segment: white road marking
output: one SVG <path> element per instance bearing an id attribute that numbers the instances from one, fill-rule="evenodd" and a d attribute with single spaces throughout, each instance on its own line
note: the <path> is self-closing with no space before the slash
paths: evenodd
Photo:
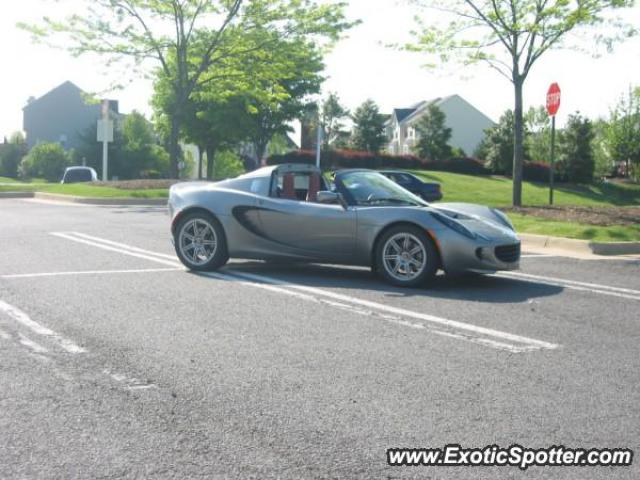
<path id="1" fill-rule="evenodd" d="M 93 236 L 78 232 L 69 232 L 79 237 L 96 242 L 116 247 L 123 248 L 127 250 L 144 254 L 152 255 L 157 257 L 166 259 L 174 261 L 177 261 L 176 254 L 172 255 L 164 254 L 148 250 L 113 241 Z"/>
<path id="2" fill-rule="evenodd" d="M 224 280 L 241 280 L 246 285 L 298 297 L 305 300 L 324 303 L 362 315 L 374 316 L 411 328 L 424 329 L 434 333 L 516 353 L 527 351 L 559 348 L 557 344 L 452 320 L 390 306 L 328 291 L 319 288 L 303 286 L 282 281 L 274 278 L 232 271 L 225 273 L 206 273 L 207 276 Z M 53 234 L 66 239 L 108 250 L 167 264 L 166 255 L 99 238 L 83 235 L 84 238 L 78 238 L 75 232 L 64 233 L 58 232 Z M 415 319 L 452 330 L 453 332 L 430 328 L 420 323 L 407 322 L 406 318 Z M 174 261 L 171 265 L 180 265 Z"/>
<path id="3" fill-rule="evenodd" d="M 405 320 L 401 316 L 384 314 L 373 309 L 365 309 L 345 303 L 329 300 L 311 295 L 280 287 L 267 283 L 259 283 L 243 280 L 240 273 L 235 271 L 223 274 L 212 272 L 202 272 L 198 274 L 225 281 L 233 281 L 243 285 L 275 292 L 298 298 L 307 301 L 323 304 L 347 311 L 350 313 L 378 319 L 405 327 L 424 331 L 438 335 L 444 336 L 514 353 L 519 353 L 536 350 L 544 347 L 534 346 L 515 345 L 470 335 L 458 334 L 427 326 L 421 323 L 416 323 Z M 290 283 L 285 286 L 292 286 Z"/>
<path id="4" fill-rule="evenodd" d="M 156 256 L 145 255 L 131 251 L 126 251 L 121 248 L 117 248 L 106 245 L 100 244 L 94 241 L 91 241 L 76 237 L 68 233 L 58 232 L 51 232 L 52 235 L 92 246 L 115 252 L 128 254 L 128 255 L 153 261 L 174 267 L 182 267 L 182 265 L 175 260 L 171 261 L 161 259 Z"/>
<path id="5" fill-rule="evenodd" d="M 125 384 L 127 389 L 132 390 L 143 390 L 147 389 L 158 388 L 155 384 L 142 381 L 136 378 L 130 377 L 121 373 L 113 372 L 108 369 L 106 369 L 102 372 L 107 375 L 116 382 Z"/>
<path id="6" fill-rule="evenodd" d="M 12 336 L 0 329 L 0 338 L 1 338 L 5 340 L 11 340 Z"/>
<path id="7" fill-rule="evenodd" d="M 522 254 L 520 258 L 555 258 L 559 257 L 559 255 L 545 254 Z"/>
<path id="8" fill-rule="evenodd" d="M 158 268 L 156 269 L 143 269 L 121 270 L 106 270 L 84 271 L 51 272 L 23 274 L 16 274 L 0 275 L 0 278 L 7 279 L 38 278 L 43 277 L 69 276 L 84 275 L 122 274 L 145 273 L 169 272 L 174 271 L 184 270 L 184 268 Z"/>
<path id="9" fill-rule="evenodd" d="M 228 273 L 233 276 L 237 276 L 255 281 L 284 286 L 307 293 L 323 296 L 338 300 L 401 316 L 411 318 L 446 327 L 455 330 L 459 330 L 468 334 L 478 334 L 527 345 L 531 347 L 542 349 L 556 349 L 559 345 L 535 339 L 458 321 L 412 311 L 333 292 L 314 287 L 299 285 L 265 276 L 234 271 Z"/>
<path id="10" fill-rule="evenodd" d="M 20 333 L 19 336 L 19 343 L 26 347 L 30 349 L 34 352 L 40 354 L 47 353 L 48 351 L 47 349 Z"/>
<path id="11" fill-rule="evenodd" d="M 579 291 L 583 291 L 633 300 L 640 300 L 640 291 L 631 289 L 577 281 L 552 277 L 521 273 L 522 272 L 499 272 L 493 275 L 502 278 L 516 279 L 522 281 L 533 283 L 540 283 L 552 286 L 559 286 L 565 288 Z"/>
<path id="12" fill-rule="evenodd" d="M 73 342 L 63 337 L 52 330 L 38 323 L 30 318 L 26 313 L 15 307 L 1 300 L 0 301 L 0 312 L 3 312 L 11 318 L 29 329 L 38 335 L 50 338 L 58 344 L 62 348 L 69 353 L 76 354 L 81 353 L 85 353 L 87 350 L 77 345 Z"/>

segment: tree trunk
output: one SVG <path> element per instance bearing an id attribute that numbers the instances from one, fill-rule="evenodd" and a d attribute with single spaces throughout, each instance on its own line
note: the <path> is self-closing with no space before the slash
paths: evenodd
<path id="1" fill-rule="evenodd" d="M 178 179 L 179 177 L 179 170 L 178 165 L 180 154 L 179 139 L 179 135 L 181 123 L 178 115 L 174 112 L 170 119 L 171 124 L 170 133 L 169 153 L 170 155 L 170 168 L 171 178 Z"/>
<path id="2" fill-rule="evenodd" d="M 206 176 L 207 180 L 214 180 L 214 175 L 215 171 L 214 166 L 214 161 L 216 149 L 215 143 L 208 143 L 205 148 L 206 149 L 207 163 Z"/>
<path id="3" fill-rule="evenodd" d="M 202 169 L 203 165 L 204 147 L 200 145 L 198 145 L 198 179 L 201 180 L 203 179 Z"/>
<path id="4" fill-rule="evenodd" d="M 524 150 L 524 132 L 523 109 L 523 86 L 524 80 L 518 75 L 514 75 L 515 104 L 514 115 L 514 145 L 513 168 L 513 193 L 512 202 L 514 207 L 522 205 L 522 182 L 523 172 Z"/>
<path id="5" fill-rule="evenodd" d="M 267 149 L 268 141 L 264 140 L 259 140 L 261 141 L 257 141 L 254 145 L 256 154 L 256 158 L 257 162 L 255 168 L 260 168 L 261 164 L 262 166 L 262 161 Z"/>

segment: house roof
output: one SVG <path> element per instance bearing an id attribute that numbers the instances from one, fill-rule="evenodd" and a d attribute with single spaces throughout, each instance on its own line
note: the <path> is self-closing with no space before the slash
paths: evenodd
<path id="1" fill-rule="evenodd" d="M 43 95 L 29 102 L 22 110 L 27 110 L 33 105 L 48 97 L 57 93 L 61 91 L 68 90 L 75 90 L 83 95 L 84 91 L 76 85 L 70 81 L 65 81 L 65 82 L 54 88 Z"/>
<path id="2" fill-rule="evenodd" d="M 398 122 L 402 122 L 402 121 L 413 113 L 415 112 L 415 108 L 402 108 L 398 109 L 394 109 L 392 116 L 395 116 Z"/>

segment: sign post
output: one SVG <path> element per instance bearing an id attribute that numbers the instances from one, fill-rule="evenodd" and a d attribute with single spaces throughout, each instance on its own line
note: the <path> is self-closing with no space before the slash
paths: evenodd
<path id="1" fill-rule="evenodd" d="M 113 142 L 113 121 L 109 119 L 109 100 L 102 100 L 102 118 L 97 121 L 97 141 L 103 143 L 102 179 L 104 182 L 108 181 L 108 143 Z"/>
<path id="2" fill-rule="evenodd" d="M 316 143 L 316 167 L 320 169 L 321 152 L 322 136 L 323 132 L 322 131 L 322 127 L 318 116 L 317 136 Z"/>
<path id="3" fill-rule="evenodd" d="M 561 95 L 561 91 L 559 86 L 557 83 L 553 83 L 549 88 L 547 93 L 546 104 L 547 111 L 552 120 L 551 141 L 550 164 L 550 179 L 549 204 L 553 206 L 554 196 L 554 175 L 555 153 L 555 141 L 556 119 L 556 115 L 560 107 Z"/>

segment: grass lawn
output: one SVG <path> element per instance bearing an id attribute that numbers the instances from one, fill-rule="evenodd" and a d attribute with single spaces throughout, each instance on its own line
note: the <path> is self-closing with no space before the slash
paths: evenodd
<path id="1" fill-rule="evenodd" d="M 413 171 L 426 181 L 436 181 L 441 183 L 445 202 L 463 202 L 483 204 L 495 207 L 507 207 L 511 205 L 512 183 L 510 179 L 490 176 L 472 176 L 445 172 L 423 171 Z M 625 225 L 600 226 L 574 222 L 555 220 L 517 213 L 509 213 L 518 232 L 540 234 L 598 241 L 640 241 L 640 224 Z M 559 206 L 578 206 L 611 207 L 630 205 L 640 205 L 640 185 L 623 185 L 611 183 L 595 185 L 574 185 L 562 184 L 556 189 L 555 204 Z M 109 198 L 167 198 L 168 188 L 128 189 L 105 186 L 81 184 L 36 183 L 42 180 L 36 179 L 29 183 L 18 182 L 13 179 L 0 177 L 0 183 L 12 183 L 12 185 L 0 185 L 0 191 L 36 191 L 79 196 Z M 523 203 L 528 206 L 543 206 L 548 204 L 548 185 L 528 182 L 523 182 Z"/>
<path id="2" fill-rule="evenodd" d="M 426 181 L 437 181 L 441 183 L 445 202 L 463 202 L 484 204 L 494 207 L 507 207 L 511 205 L 512 183 L 510 179 L 490 176 L 471 176 L 445 172 L 413 171 Z M 640 225 L 627 225 L 599 226 L 566 221 L 551 220 L 535 216 L 516 213 L 508 213 L 518 232 L 556 236 L 597 241 L 640 241 Z M 597 185 L 580 185 L 560 184 L 555 190 L 554 205 L 578 206 L 611 207 L 630 205 L 640 205 L 640 185 L 624 185 L 610 183 Z M 529 206 L 548 205 L 548 185 L 528 182 L 523 182 L 523 204 Z"/>
<path id="3" fill-rule="evenodd" d="M 82 184 L 65 184 L 52 183 L 50 184 L 41 184 L 37 185 L 31 184 L 0 185 L 0 192 L 15 191 L 35 191 L 59 194 L 78 196 L 106 198 L 168 198 L 168 189 L 143 189 L 133 190 Z"/>
<path id="4" fill-rule="evenodd" d="M 513 213 L 508 214 L 518 232 L 571 238 L 604 242 L 640 241 L 640 225 L 626 225 L 602 226 L 552 220 L 532 216 Z"/>
<path id="5" fill-rule="evenodd" d="M 476 203 L 499 207 L 511 206 L 512 192 L 512 180 L 507 178 L 488 176 L 477 176 L 463 175 L 445 172 L 419 171 L 412 171 L 426 181 L 433 180 L 441 183 L 444 196 L 443 201 Z M 624 185 L 610 183 L 597 185 L 579 185 L 561 184 L 556 186 L 553 202 L 557 205 L 592 206 L 607 206 L 640 205 L 640 185 Z M 548 205 L 549 190 L 547 185 L 528 182 L 523 182 L 523 204 L 529 206 Z"/>
<path id="6" fill-rule="evenodd" d="M 35 183 L 37 184 L 42 183 L 46 183 L 46 180 L 37 178 L 27 180 L 17 179 L 9 177 L 6 177 L 0 176 L 0 184 L 5 183 L 16 184 L 20 185 L 25 184 L 31 184 Z"/>

